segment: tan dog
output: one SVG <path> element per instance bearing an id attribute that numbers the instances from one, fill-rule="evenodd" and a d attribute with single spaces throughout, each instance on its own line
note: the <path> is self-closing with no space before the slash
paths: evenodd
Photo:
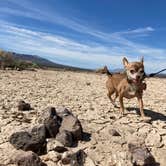
<path id="1" fill-rule="evenodd" d="M 108 79 L 106 83 L 106 86 L 108 90 L 108 96 L 114 106 L 116 106 L 115 103 L 116 98 L 118 97 L 119 97 L 120 107 L 120 111 L 123 115 L 124 113 L 124 108 L 123 99 L 124 97 L 130 99 L 136 97 L 137 97 L 139 104 L 141 116 L 144 117 L 143 106 L 143 99 L 142 101 L 143 90 L 147 89 L 146 88 L 146 84 L 143 81 L 145 77 L 144 66 L 143 61 L 143 57 L 140 62 L 130 62 L 130 64 L 126 58 L 123 58 L 123 62 L 125 70 L 125 72 L 123 73 L 119 73 L 113 74 L 109 72 L 106 66 L 105 67 L 104 69 L 108 76 Z M 113 99 L 112 100 L 112 96 L 115 92 L 115 98 Z"/>

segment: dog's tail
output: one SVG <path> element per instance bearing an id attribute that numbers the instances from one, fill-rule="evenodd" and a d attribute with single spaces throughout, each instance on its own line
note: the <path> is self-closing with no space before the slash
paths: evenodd
<path id="1" fill-rule="evenodd" d="M 112 73 L 108 70 L 107 66 L 104 66 L 103 71 L 103 73 L 107 74 L 107 76 L 112 76 Z"/>

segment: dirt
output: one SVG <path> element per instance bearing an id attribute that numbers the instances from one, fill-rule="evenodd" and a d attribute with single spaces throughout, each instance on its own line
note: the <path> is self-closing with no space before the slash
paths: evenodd
<path id="1" fill-rule="evenodd" d="M 145 113 L 151 120 L 148 122 L 144 122 L 140 117 L 138 107 L 137 99 L 124 100 L 125 108 L 125 115 L 121 118 L 118 108 L 114 108 L 108 99 L 105 84 L 107 77 L 108 76 L 94 73 L 63 71 L 38 70 L 37 72 L 29 71 L 0 71 L 0 123 L 0 164 L 8 165 L 12 165 L 14 166 L 13 159 L 17 151 L 8 141 L 11 134 L 17 131 L 25 130 L 37 123 L 38 115 L 48 107 L 50 106 L 57 107 L 67 107 L 80 120 L 83 127 L 84 132 L 86 132 L 85 140 L 79 142 L 77 146 L 71 149 L 71 150 L 75 151 L 79 149 L 83 149 L 89 157 L 96 165 L 103 166 L 110 166 L 112 165 L 123 166 L 124 161 L 126 162 L 128 153 L 127 150 L 127 146 L 128 142 L 132 142 L 138 140 L 144 142 L 157 162 L 161 166 L 165 166 L 166 160 L 166 90 L 166 79 L 156 78 L 146 78 L 147 88 L 143 95 Z M 17 107 L 19 100 L 23 100 L 31 104 L 33 110 L 27 111 L 19 111 Z M 118 136 L 110 134 L 112 130 L 116 130 L 119 134 Z M 47 161 L 48 166 L 50 165 L 51 161 Z M 117 100 L 117 105 L 119 104 Z"/>

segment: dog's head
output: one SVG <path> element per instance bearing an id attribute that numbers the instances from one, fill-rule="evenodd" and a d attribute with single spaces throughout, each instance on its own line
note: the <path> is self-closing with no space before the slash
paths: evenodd
<path id="1" fill-rule="evenodd" d="M 125 68 L 128 79 L 135 83 L 137 83 L 141 82 L 144 78 L 145 74 L 144 69 L 144 61 L 143 56 L 139 62 L 128 62 L 127 58 L 124 57 L 123 59 L 123 63 Z"/>

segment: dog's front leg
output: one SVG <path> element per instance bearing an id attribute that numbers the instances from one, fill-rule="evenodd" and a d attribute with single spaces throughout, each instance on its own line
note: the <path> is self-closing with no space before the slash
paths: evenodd
<path id="1" fill-rule="evenodd" d="M 122 95 L 119 95 L 120 108 L 120 112 L 123 116 L 124 114 L 124 110 L 123 97 Z"/>
<path id="2" fill-rule="evenodd" d="M 137 97 L 137 98 L 139 105 L 141 116 L 143 119 L 145 117 L 143 109 L 143 102 L 142 97 Z"/>

